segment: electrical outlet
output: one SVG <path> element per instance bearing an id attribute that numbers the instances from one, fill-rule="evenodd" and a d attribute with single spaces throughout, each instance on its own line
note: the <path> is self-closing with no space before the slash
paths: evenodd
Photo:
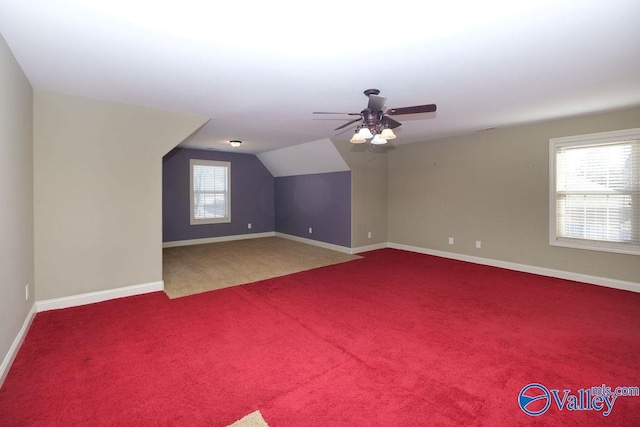
<path id="1" fill-rule="evenodd" d="M 27 300 L 28 302 L 29 296 L 29 284 L 26 284 L 25 291 L 25 300 Z"/>
<path id="2" fill-rule="evenodd" d="M 369 240 L 370 239 L 372 238 L 372 233 L 370 230 L 367 235 Z"/>
<path id="3" fill-rule="evenodd" d="M 449 237 L 448 241 L 450 245 L 453 245 L 454 243 L 454 239 L 453 237 Z"/>
<path id="4" fill-rule="evenodd" d="M 477 249 L 480 249 L 481 247 L 481 241 L 476 241 L 476 244 L 475 245 Z"/>
<path id="5" fill-rule="evenodd" d="M 252 228 L 252 224 L 250 223 L 248 223 L 248 229 L 251 229 Z"/>
<path id="6" fill-rule="evenodd" d="M 309 227 L 308 231 L 309 229 L 309 234 L 312 234 L 312 227 Z"/>

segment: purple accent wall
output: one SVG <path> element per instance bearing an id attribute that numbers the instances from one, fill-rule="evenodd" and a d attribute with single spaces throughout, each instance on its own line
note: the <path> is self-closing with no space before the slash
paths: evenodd
<path id="1" fill-rule="evenodd" d="M 226 236 L 274 231 L 274 177 L 255 155 L 202 150 L 176 148 L 163 157 L 163 242 Z M 189 162 L 192 158 L 197 159 L 227 161 L 231 162 L 231 223 L 190 225 L 190 204 L 189 195 L 190 175 Z M 247 228 L 248 223 L 252 223 L 252 229 Z"/>
<path id="2" fill-rule="evenodd" d="M 301 237 L 347 247 L 351 247 L 351 171 L 281 177 L 275 178 L 275 231 Z M 309 226 L 313 231 L 312 235 L 308 233 Z"/>

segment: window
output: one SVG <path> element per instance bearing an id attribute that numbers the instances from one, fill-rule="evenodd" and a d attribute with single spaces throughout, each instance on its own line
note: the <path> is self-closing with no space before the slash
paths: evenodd
<path id="1" fill-rule="evenodd" d="M 633 254 L 640 254 L 640 128 L 635 129 L 561 138 L 550 139 L 550 244 L 560 246 Z"/>
<path id="2" fill-rule="evenodd" d="M 231 221 L 230 202 L 230 162 L 190 159 L 190 225 L 218 223 L 227 223 Z"/>

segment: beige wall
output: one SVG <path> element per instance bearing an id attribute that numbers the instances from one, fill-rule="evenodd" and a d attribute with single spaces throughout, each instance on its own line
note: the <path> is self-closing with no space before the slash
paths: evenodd
<path id="1" fill-rule="evenodd" d="M 35 90 L 34 95 L 34 155 L 35 275 L 37 286 L 37 301 L 152 282 L 162 281 L 161 190 L 161 157 L 207 121 L 204 117 L 156 110 Z"/>
<path id="2" fill-rule="evenodd" d="M 2 37 L 0 35 L 0 202 L 1 206 L 0 225 L 0 362 L 4 361 L 13 342 L 17 336 L 33 304 L 34 269 L 33 252 L 33 181 L 32 88 Z M 25 287 L 28 283 L 31 287 L 29 299 L 25 300 Z"/>
<path id="3" fill-rule="evenodd" d="M 400 146 L 388 154 L 388 216 L 388 237 L 390 242 L 449 252 L 640 283 L 640 257 L 635 256 L 549 246 L 549 158 L 549 138 L 640 127 L 640 109 L 629 110 L 481 132 L 474 134 Z M 475 249 L 475 240 L 482 241 L 482 249 Z M 454 237 L 454 246 L 448 244 L 448 237 Z"/>
<path id="4" fill-rule="evenodd" d="M 387 155 L 385 149 L 379 148 L 372 152 L 366 150 L 364 145 L 355 145 L 344 140 L 331 140 L 351 170 L 352 178 L 352 247 L 355 248 L 375 244 L 387 242 Z M 370 230 L 372 234 L 372 239 L 367 237 Z"/>

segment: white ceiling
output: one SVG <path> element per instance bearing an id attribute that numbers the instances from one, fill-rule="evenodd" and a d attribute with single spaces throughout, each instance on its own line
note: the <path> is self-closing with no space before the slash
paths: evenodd
<path id="1" fill-rule="evenodd" d="M 336 136 L 348 139 L 352 134 L 332 131 L 350 117 L 311 115 L 313 111 L 359 112 L 368 104 L 363 90 L 378 87 L 390 108 L 437 103 L 437 115 L 395 116 L 403 125 L 396 130 L 394 145 L 471 132 L 482 129 L 625 108 L 640 105 L 640 0 L 504 0 L 376 1 L 325 0 L 318 2 L 291 0 L 213 2 L 204 0 L 0 0 L 0 30 L 34 88 L 208 116 L 212 119 L 186 143 L 192 147 L 231 151 L 229 139 L 244 140 L 240 152 L 257 153 Z"/>

